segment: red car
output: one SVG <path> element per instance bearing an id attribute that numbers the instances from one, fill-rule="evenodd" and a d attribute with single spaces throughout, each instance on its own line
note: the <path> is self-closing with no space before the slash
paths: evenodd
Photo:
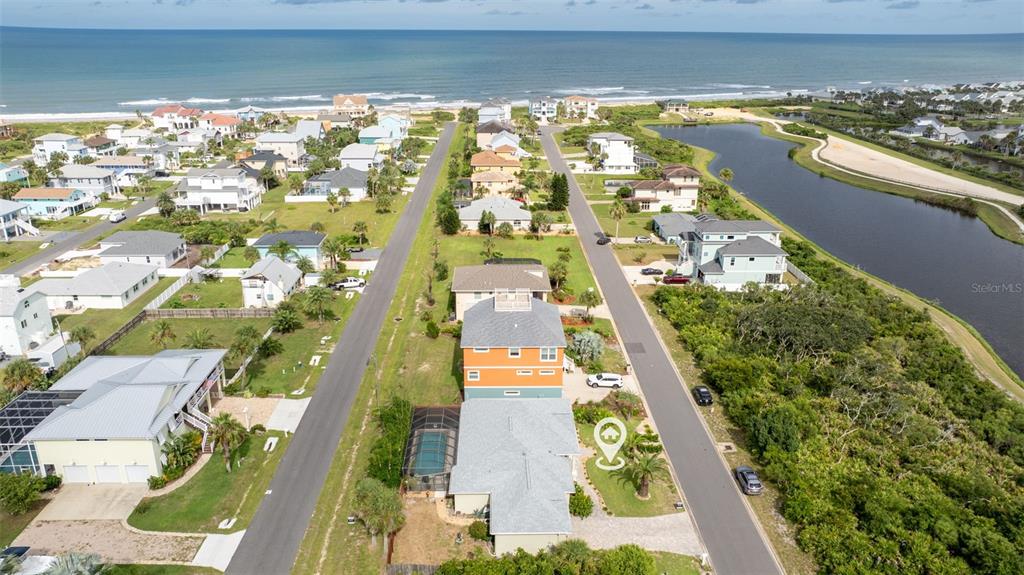
<path id="1" fill-rule="evenodd" d="M 686 284 L 690 283 L 690 277 L 681 275 L 667 275 L 662 278 L 662 283 L 667 284 Z"/>

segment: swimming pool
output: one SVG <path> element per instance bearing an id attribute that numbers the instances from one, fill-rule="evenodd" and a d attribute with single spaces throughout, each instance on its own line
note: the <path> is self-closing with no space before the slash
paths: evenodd
<path id="1" fill-rule="evenodd" d="M 413 468 L 413 475 L 418 477 L 438 474 L 445 471 L 445 457 L 449 434 L 445 431 L 431 431 L 423 430 L 420 435 L 418 447 Z"/>

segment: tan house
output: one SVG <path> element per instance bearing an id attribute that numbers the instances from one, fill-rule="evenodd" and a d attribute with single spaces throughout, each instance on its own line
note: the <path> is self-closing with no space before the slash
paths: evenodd
<path id="1" fill-rule="evenodd" d="M 675 184 L 683 186 L 699 186 L 701 175 L 699 171 L 691 166 L 680 164 L 669 164 L 664 167 L 663 172 L 663 178 Z"/>
<path id="2" fill-rule="evenodd" d="M 533 298 L 545 301 L 552 290 L 546 266 L 538 264 L 491 264 L 456 267 L 453 273 L 451 290 L 456 299 L 455 304 L 456 320 L 462 321 L 466 310 L 479 302 L 492 297 L 498 292 L 518 292 L 529 293 Z"/>
<path id="3" fill-rule="evenodd" d="M 471 158 L 471 166 L 474 172 L 496 171 L 513 174 L 521 169 L 521 162 L 513 157 L 504 157 L 491 150 L 485 150 L 474 154 Z"/>
<path id="4" fill-rule="evenodd" d="M 370 112 L 371 108 L 365 95 L 351 94 L 338 94 L 333 97 L 333 110 L 335 114 L 347 114 L 351 119 L 367 116 Z"/>
<path id="5" fill-rule="evenodd" d="M 572 95 L 563 99 L 563 103 L 566 116 L 570 118 L 587 119 L 598 119 L 597 111 L 599 106 L 599 101 L 595 98 L 576 95 Z"/>
<path id="6" fill-rule="evenodd" d="M 492 170 L 474 173 L 470 177 L 473 192 L 483 192 L 484 195 L 509 195 L 516 189 L 518 182 L 515 176 L 509 173 Z"/>
<path id="7" fill-rule="evenodd" d="M 482 149 L 486 149 L 490 147 L 491 141 L 494 137 L 503 132 L 513 133 L 513 128 L 506 123 L 496 120 L 491 120 L 477 125 L 476 130 L 476 138 L 477 146 Z"/>

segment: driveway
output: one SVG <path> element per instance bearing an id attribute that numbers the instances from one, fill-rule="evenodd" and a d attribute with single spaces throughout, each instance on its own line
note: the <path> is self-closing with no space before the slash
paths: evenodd
<path id="1" fill-rule="evenodd" d="M 571 402 L 587 403 L 588 402 L 599 402 L 612 391 L 610 388 L 591 388 L 586 383 L 587 374 L 578 369 L 575 373 L 566 373 L 563 378 L 563 396 Z M 639 387 L 636 382 L 633 375 L 624 375 L 622 390 L 640 394 Z"/>
<path id="2" fill-rule="evenodd" d="M 68 484 L 61 487 L 57 494 L 37 516 L 36 521 L 99 520 L 117 520 L 126 519 L 141 499 L 148 494 L 148 486 L 144 484 L 125 484 L 91 485 Z"/>
<path id="3" fill-rule="evenodd" d="M 44 521 L 37 518 L 15 539 L 14 546 L 30 546 L 34 554 L 55 555 L 67 552 L 74 552 L 100 555 L 106 562 L 119 563 L 169 562 L 184 563 L 192 561 L 204 540 L 206 535 L 182 535 L 165 533 L 143 532 L 127 529 L 120 520 L 106 520 Z"/>

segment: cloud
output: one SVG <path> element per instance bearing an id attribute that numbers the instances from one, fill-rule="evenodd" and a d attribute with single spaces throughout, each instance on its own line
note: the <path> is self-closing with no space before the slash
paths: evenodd
<path id="1" fill-rule="evenodd" d="M 484 13 L 485 15 L 492 16 L 519 16 L 526 15 L 526 12 L 518 10 L 511 11 L 505 10 L 493 9 Z"/>
<path id="2" fill-rule="evenodd" d="M 644 3 L 644 4 L 636 6 L 635 9 L 638 10 L 653 10 L 654 8 L 651 4 L 647 3 Z"/>
<path id="3" fill-rule="evenodd" d="M 886 7 L 886 9 L 894 9 L 898 10 L 907 9 L 913 9 L 918 7 L 920 3 L 919 0 L 901 0 L 899 1 L 890 3 Z"/>

